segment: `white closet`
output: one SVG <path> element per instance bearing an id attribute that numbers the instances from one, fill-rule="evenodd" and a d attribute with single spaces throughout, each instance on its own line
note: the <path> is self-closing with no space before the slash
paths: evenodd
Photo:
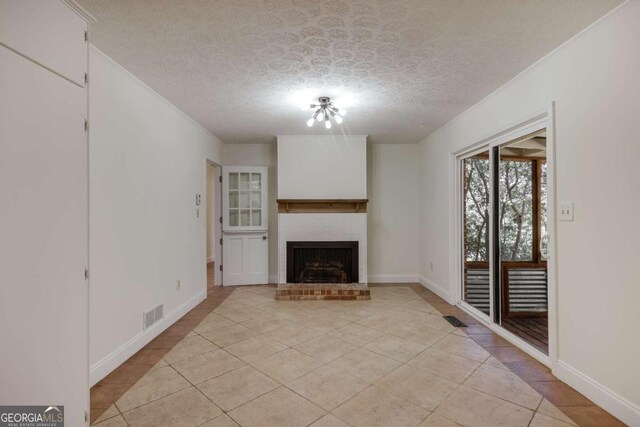
<path id="1" fill-rule="evenodd" d="M 4 405 L 64 405 L 66 426 L 84 425 L 89 405 L 88 358 L 88 281 L 84 278 L 87 261 L 87 134 L 84 127 L 87 114 L 87 91 L 86 84 L 88 44 L 85 40 L 90 18 L 70 2 L 54 0 L 0 0 L 0 350 L 1 370 L 0 401 Z"/>

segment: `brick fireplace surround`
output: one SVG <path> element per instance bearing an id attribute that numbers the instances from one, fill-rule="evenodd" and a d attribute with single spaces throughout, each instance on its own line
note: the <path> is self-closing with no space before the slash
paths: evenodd
<path id="1" fill-rule="evenodd" d="M 278 200 L 278 286 L 275 299 L 292 300 L 309 299 L 348 300 L 371 299 L 367 284 L 367 199 L 349 200 L 334 200 Z M 358 283 L 340 284 L 303 284 L 287 283 L 287 242 L 306 242 L 332 242 L 347 241 L 358 242 Z"/>

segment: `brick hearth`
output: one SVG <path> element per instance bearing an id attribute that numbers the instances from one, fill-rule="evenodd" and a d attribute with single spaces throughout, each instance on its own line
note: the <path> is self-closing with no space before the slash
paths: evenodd
<path id="1" fill-rule="evenodd" d="M 367 284 L 278 284 L 276 292 L 276 300 L 370 300 L 370 291 Z"/>

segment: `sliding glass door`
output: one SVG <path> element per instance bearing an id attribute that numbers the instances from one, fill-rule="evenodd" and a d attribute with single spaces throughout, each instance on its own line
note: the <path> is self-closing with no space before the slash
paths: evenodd
<path id="1" fill-rule="evenodd" d="M 462 300 L 492 321 L 545 354 L 548 354 L 548 281 L 546 252 L 547 236 L 547 186 L 546 131 L 540 130 L 465 158 L 461 160 L 463 253 L 463 284 Z"/>
<path id="2" fill-rule="evenodd" d="M 497 195 L 495 200 L 496 216 L 498 220 L 496 237 L 499 248 L 497 268 L 496 274 L 499 278 L 499 294 L 495 305 L 500 307 L 493 320 L 510 332 L 544 353 L 548 355 L 548 274 L 545 248 L 547 216 L 546 165 L 546 132 L 542 131 L 497 147 L 499 161 L 496 187 Z"/>
<path id="3" fill-rule="evenodd" d="M 462 160 L 463 216 L 463 288 L 462 299 L 471 306 L 488 316 L 490 312 L 490 271 L 489 267 L 490 217 L 490 194 L 491 180 L 489 152 L 488 150 Z"/>

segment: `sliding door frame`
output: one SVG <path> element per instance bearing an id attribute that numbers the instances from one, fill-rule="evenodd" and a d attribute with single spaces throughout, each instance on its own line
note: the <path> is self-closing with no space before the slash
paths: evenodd
<path id="1" fill-rule="evenodd" d="M 450 209 L 452 221 L 450 228 L 450 263 L 451 269 L 450 276 L 455 284 L 453 295 L 454 303 L 494 331 L 537 360 L 554 369 L 557 363 L 559 342 L 558 333 L 557 294 L 556 231 L 556 175 L 555 152 L 555 104 L 551 103 L 548 108 L 529 115 L 510 126 L 493 132 L 487 137 L 469 144 L 464 148 L 450 153 Z M 495 191 L 490 191 L 489 209 L 490 215 L 489 244 L 490 312 L 489 316 L 464 301 L 463 296 L 464 276 L 463 247 L 464 225 L 462 190 L 462 170 L 463 160 L 488 150 L 491 165 L 495 165 L 495 148 L 521 137 L 543 129 L 547 129 L 547 183 L 548 189 L 547 202 L 548 228 L 549 238 L 547 264 L 548 270 L 548 312 L 549 334 L 549 356 L 543 353 L 525 341 L 495 323 L 496 318 L 494 279 L 495 252 L 495 226 L 494 221 Z M 494 168 L 490 167 L 490 182 L 494 182 L 496 178 Z"/>

